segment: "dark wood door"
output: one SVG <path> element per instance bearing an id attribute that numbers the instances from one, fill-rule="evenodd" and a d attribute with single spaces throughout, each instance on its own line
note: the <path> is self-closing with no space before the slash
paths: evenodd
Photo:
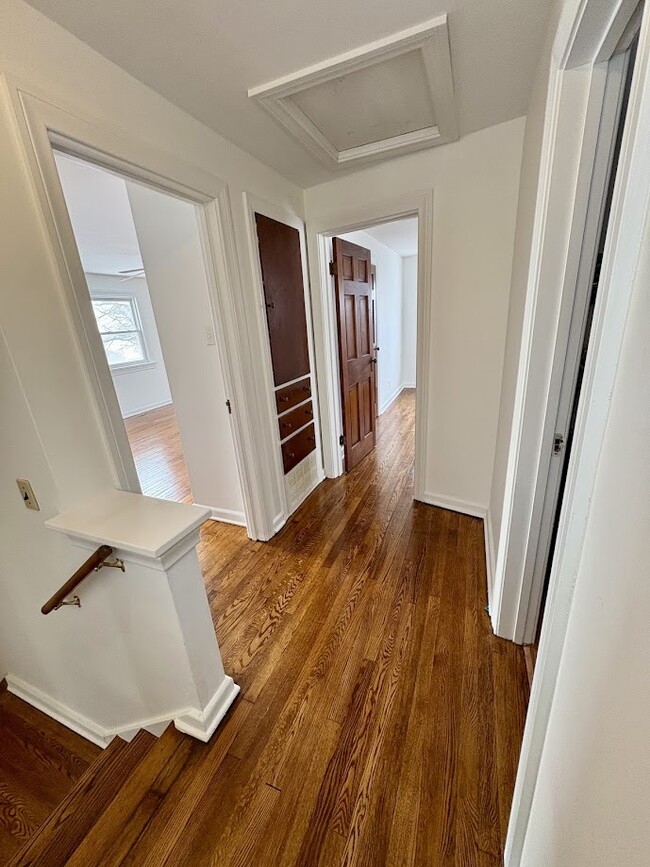
<path id="1" fill-rule="evenodd" d="M 345 467 L 348 472 L 374 448 L 376 416 L 375 403 L 375 381 L 374 326 L 372 312 L 372 294 L 371 255 L 369 250 L 341 239 L 333 238 L 334 274 L 336 300 L 344 435 Z"/>
<path id="2" fill-rule="evenodd" d="M 256 212 L 255 217 L 259 250 L 275 386 L 279 386 L 310 373 L 302 264 L 299 233 L 297 229 Z"/>

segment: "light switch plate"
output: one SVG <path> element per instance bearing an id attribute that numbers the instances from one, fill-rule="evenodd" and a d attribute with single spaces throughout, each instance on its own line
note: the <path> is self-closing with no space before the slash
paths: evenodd
<path id="1" fill-rule="evenodd" d="M 30 482 L 25 479 L 17 479 L 17 485 L 26 508 L 38 511 L 40 507 L 36 498 Z"/>

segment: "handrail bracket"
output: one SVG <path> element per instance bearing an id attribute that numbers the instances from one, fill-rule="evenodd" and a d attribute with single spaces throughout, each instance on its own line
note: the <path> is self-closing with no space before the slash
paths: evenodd
<path id="1" fill-rule="evenodd" d="M 106 560 L 100 563 L 96 566 L 94 570 L 95 572 L 99 571 L 102 567 L 119 568 L 123 572 L 125 572 L 125 565 L 123 560 L 119 558 L 116 558 L 112 561 Z"/>

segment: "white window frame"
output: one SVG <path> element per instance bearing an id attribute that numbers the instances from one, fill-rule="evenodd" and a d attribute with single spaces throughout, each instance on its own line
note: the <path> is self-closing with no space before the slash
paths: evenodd
<path id="1" fill-rule="evenodd" d="M 94 301 L 112 301 L 130 302 L 136 328 L 124 333 L 138 333 L 144 353 L 144 358 L 138 361 L 118 363 L 111 363 L 107 357 L 107 362 L 112 373 L 116 373 L 155 366 L 152 362 L 136 296 L 131 292 L 112 293 L 108 291 L 104 292 L 91 292 L 91 298 L 94 313 Z M 100 335 L 103 345 L 103 334 L 100 330 Z M 111 333 L 121 333 L 119 332 L 107 332 Z"/>

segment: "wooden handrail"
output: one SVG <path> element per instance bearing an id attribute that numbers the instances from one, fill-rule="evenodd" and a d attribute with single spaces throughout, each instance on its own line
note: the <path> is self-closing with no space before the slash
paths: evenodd
<path id="1" fill-rule="evenodd" d="M 41 612 L 46 615 L 59 607 L 70 593 L 92 572 L 100 567 L 113 552 L 112 546 L 102 545 L 97 549 L 71 577 L 41 608 Z"/>

